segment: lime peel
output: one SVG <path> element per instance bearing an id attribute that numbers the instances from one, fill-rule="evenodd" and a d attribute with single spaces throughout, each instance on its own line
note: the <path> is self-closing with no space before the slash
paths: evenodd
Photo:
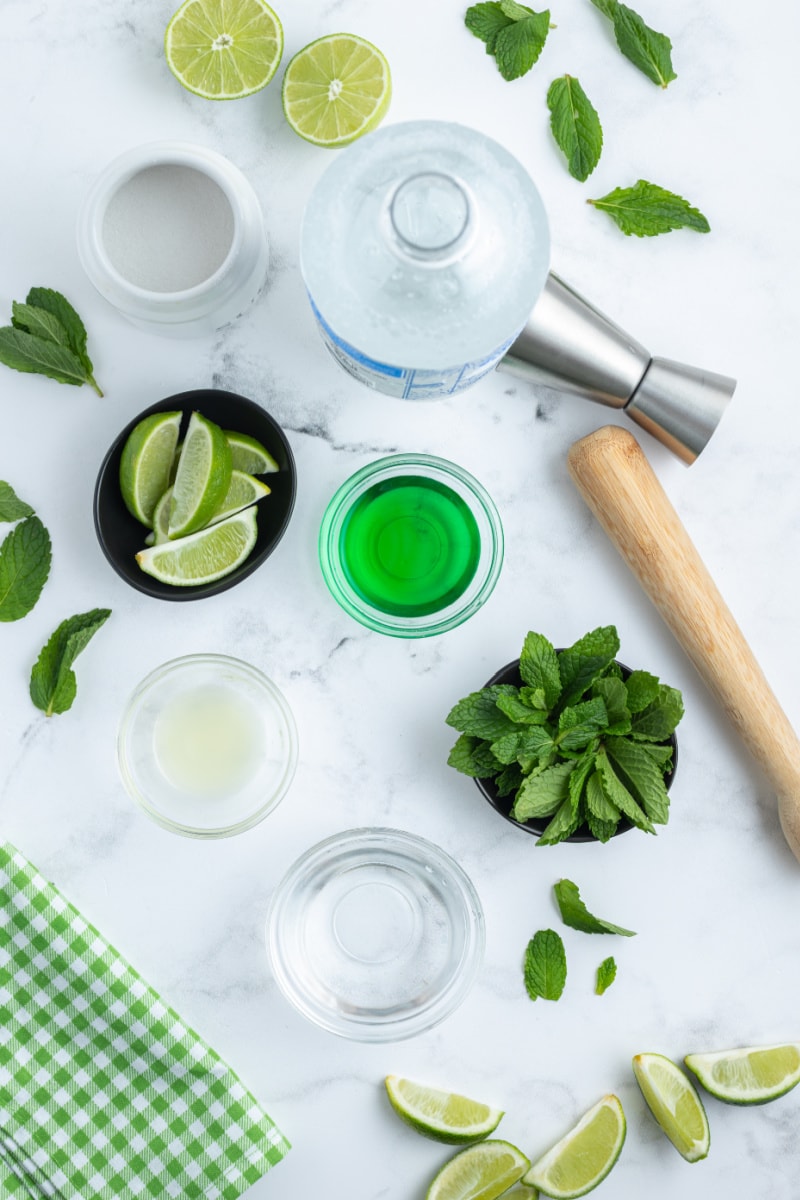
<path id="1" fill-rule="evenodd" d="M 433 1088 L 395 1075 L 390 1075 L 384 1080 L 389 1100 L 398 1116 L 422 1135 L 447 1144 L 462 1145 L 484 1139 L 496 1129 L 503 1115 L 503 1111 L 460 1095 Z"/>

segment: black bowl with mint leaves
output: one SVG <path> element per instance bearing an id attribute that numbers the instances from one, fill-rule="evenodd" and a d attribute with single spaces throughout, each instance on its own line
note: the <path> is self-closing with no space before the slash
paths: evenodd
<path id="1" fill-rule="evenodd" d="M 634 827 L 650 833 L 668 820 L 669 792 L 677 762 L 675 729 L 684 712 L 681 694 L 644 670 L 633 670 L 618 661 L 619 639 L 615 626 L 596 628 L 569 648 L 557 649 L 539 633 L 527 634 L 520 658 L 500 669 L 481 689 L 455 704 L 446 722 L 461 733 L 447 760 L 450 766 L 472 777 L 492 807 L 513 825 L 537 836 L 540 846 L 562 842 L 605 841 Z"/>

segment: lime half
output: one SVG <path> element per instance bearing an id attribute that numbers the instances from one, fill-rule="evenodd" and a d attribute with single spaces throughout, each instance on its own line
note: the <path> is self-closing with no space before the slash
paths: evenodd
<path id="1" fill-rule="evenodd" d="M 600 1183 L 608 1174 L 618 1159 L 626 1136 L 626 1122 L 621 1103 L 616 1096 L 609 1094 L 604 1097 L 580 1119 L 574 1128 L 540 1159 L 536 1162 L 524 1176 L 522 1182 L 538 1189 L 549 1197 L 566 1200 L 585 1195 Z"/>
<path id="2" fill-rule="evenodd" d="M 657 1123 L 685 1160 L 694 1162 L 707 1157 L 710 1145 L 710 1133 L 706 1113 L 696 1089 L 680 1068 L 665 1056 L 654 1053 L 644 1053 L 633 1057 L 633 1071 L 643 1095 Z"/>
<path id="3" fill-rule="evenodd" d="M 275 75 L 283 53 L 283 30 L 277 14 L 262 0 L 186 0 L 169 21 L 165 37 L 165 53 L 169 68 L 184 87 L 202 97 L 215 100 L 235 99 L 253 94 L 267 85 Z"/>
<path id="4" fill-rule="evenodd" d="M 206 529 L 181 539 L 154 545 L 139 552 L 135 558 L 143 571 L 163 583 L 179 586 L 194 586 L 213 582 L 229 574 L 244 562 L 254 547 L 257 535 L 256 510 L 254 505 Z"/>
<path id="5" fill-rule="evenodd" d="M 124 503 L 133 516 L 148 528 L 152 528 L 155 508 L 167 487 L 175 453 L 181 419 L 181 412 L 164 412 L 146 417 L 135 426 L 128 438 L 123 449 L 120 464 L 120 486 Z"/>
<path id="6" fill-rule="evenodd" d="M 495 1200 L 519 1180 L 530 1165 L 529 1160 L 514 1146 L 503 1140 L 488 1140 L 469 1147 L 452 1157 L 433 1179 L 426 1196 L 426 1200 Z"/>
<path id="7" fill-rule="evenodd" d="M 503 1115 L 503 1111 L 460 1095 L 432 1088 L 391 1074 L 384 1081 L 391 1105 L 399 1116 L 420 1133 L 435 1140 L 452 1144 L 465 1144 L 483 1139 L 495 1130 Z"/>
<path id="8" fill-rule="evenodd" d="M 760 1104 L 782 1096 L 800 1082 L 800 1042 L 762 1047 L 752 1047 L 712 1053 L 687 1055 L 684 1061 L 706 1090 L 722 1101 L 741 1105 Z"/>
<path id="9" fill-rule="evenodd" d="M 231 452 L 223 431 L 216 425 L 195 411 L 191 417 L 181 452 L 174 482 L 168 529 L 170 538 L 181 537 L 203 528 L 217 511 L 226 495 L 231 479 Z"/>
<path id="10" fill-rule="evenodd" d="M 344 146 L 377 127 L 387 112 L 391 97 L 391 78 L 388 63 L 382 53 L 368 41 L 351 34 L 334 34 L 318 39 L 299 51 L 289 63 L 283 78 L 282 95 L 284 113 L 289 124 L 301 137 L 318 146 L 333 148 Z"/>
<path id="11" fill-rule="evenodd" d="M 232 455 L 232 465 L 234 469 L 245 472 L 251 475 L 257 475 L 278 472 L 280 468 L 278 463 L 274 458 L 258 440 L 248 435 L 226 430 L 225 435 L 228 441 Z"/>

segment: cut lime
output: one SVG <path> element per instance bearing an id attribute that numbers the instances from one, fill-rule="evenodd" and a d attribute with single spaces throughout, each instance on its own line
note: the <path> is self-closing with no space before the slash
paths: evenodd
<path id="1" fill-rule="evenodd" d="M 125 505 L 134 517 L 149 528 L 153 526 L 153 515 L 158 501 L 166 489 L 175 453 L 181 419 L 181 412 L 164 412 L 146 417 L 135 426 L 128 438 L 122 452 L 119 475 L 121 492 Z"/>
<path id="2" fill-rule="evenodd" d="M 388 64 L 383 54 L 371 43 L 354 35 L 341 33 L 320 38 L 299 51 L 287 66 L 283 79 L 282 94 L 284 113 L 289 124 L 299 135 L 315 145 L 332 148 L 345 146 L 378 126 L 388 110 L 391 97 L 391 78 Z"/>
<path id="3" fill-rule="evenodd" d="M 251 475 L 257 475 L 278 472 L 280 468 L 278 463 L 262 444 L 254 438 L 247 435 L 225 430 L 225 435 L 231 448 L 233 469 L 245 472 Z"/>
<path id="4" fill-rule="evenodd" d="M 618 1159 L 626 1136 L 626 1122 L 621 1103 L 616 1096 L 608 1094 L 583 1116 L 573 1129 L 532 1166 L 522 1179 L 523 1183 L 534 1187 L 549 1197 L 566 1200 L 585 1195 L 600 1183 L 608 1174 Z"/>
<path id="5" fill-rule="evenodd" d="M 180 539 L 152 546 L 139 552 L 136 559 L 141 569 L 161 582 L 177 586 L 191 586 L 210 583 L 229 574 L 245 561 L 255 545 L 257 535 L 256 508 L 252 506 L 209 528 Z"/>
<path id="6" fill-rule="evenodd" d="M 706 1090 L 724 1102 L 742 1105 L 760 1104 L 782 1096 L 800 1082 L 800 1042 L 762 1047 L 752 1047 L 719 1052 L 687 1055 L 684 1061 Z"/>
<path id="7" fill-rule="evenodd" d="M 277 14 L 262 0 L 186 0 L 169 21 L 165 37 L 165 53 L 169 68 L 184 87 L 202 97 L 215 100 L 234 99 L 250 95 L 266 86 L 275 75 L 283 53 L 283 30 Z"/>
<path id="8" fill-rule="evenodd" d="M 483 1139 L 495 1130 L 503 1115 L 502 1111 L 460 1095 L 436 1089 L 390 1074 L 384 1081 L 390 1102 L 399 1116 L 420 1133 L 435 1140 L 451 1144 L 465 1144 Z"/>
<path id="9" fill-rule="evenodd" d="M 233 470 L 231 474 L 231 480 L 226 494 L 219 507 L 208 523 L 213 524 L 245 508 L 271 493 L 271 489 L 259 480 L 240 470 Z"/>
<path id="10" fill-rule="evenodd" d="M 145 545 L 161 544 L 169 540 L 169 517 L 173 488 L 169 487 L 156 506 L 153 517 L 153 533 L 145 541 Z"/>
<path id="11" fill-rule="evenodd" d="M 665 1056 L 654 1053 L 644 1053 L 633 1057 L 633 1070 L 641 1091 L 659 1126 L 682 1156 L 690 1163 L 707 1157 L 710 1143 L 710 1132 L 704 1107 L 694 1086 L 679 1067 Z"/>
<path id="12" fill-rule="evenodd" d="M 495 1200 L 520 1179 L 530 1164 L 526 1156 L 510 1143 L 500 1140 L 488 1140 L 462 1150 L 447 1162 L 434 1178 L 426 1195 L 426 1200 Z"/>
<path id="13" fill-rule="evenodd" d="M 191 417 L 181 453 L 175 478 L 169 520 L 169 538 L 182 537 L 203 528 L 221 505 L 230 484 L 231 474 L 231 452 L 223 431 L 196 411 Z"/>

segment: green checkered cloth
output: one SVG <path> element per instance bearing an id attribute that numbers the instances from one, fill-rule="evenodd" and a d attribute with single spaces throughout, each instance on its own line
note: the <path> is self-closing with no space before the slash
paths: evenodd
<path id="1" fill-rule="evenodd" d="M 227 1064 L 162 1001 L 153 989 L 14 847 L 0 839 L 0 1197 L 24 1200 L 148 1200 L 152 1198 L 234 1200 L 285 1156 L 290 1145 Z"/>

